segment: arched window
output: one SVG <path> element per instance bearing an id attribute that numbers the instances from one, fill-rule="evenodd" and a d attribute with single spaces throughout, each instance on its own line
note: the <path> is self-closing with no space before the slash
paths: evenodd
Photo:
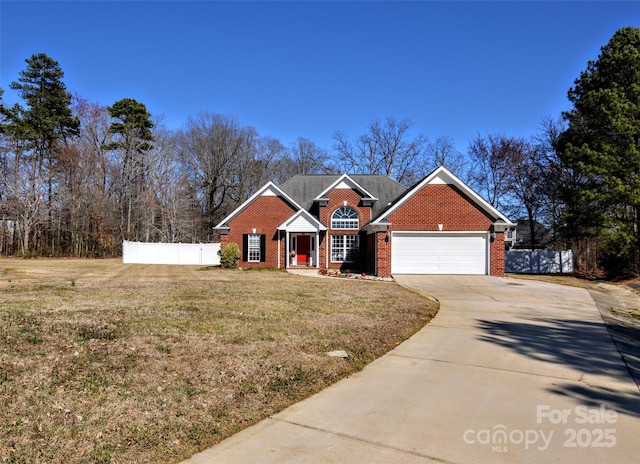
<path id="1" fill-rule="evenodd" d="M 359 229 L 359 220 L 357 212 L 353 208 L 346 206 L 344 206 L 337 209 L 333 214 L 331 220 L 331 229 Z"/>

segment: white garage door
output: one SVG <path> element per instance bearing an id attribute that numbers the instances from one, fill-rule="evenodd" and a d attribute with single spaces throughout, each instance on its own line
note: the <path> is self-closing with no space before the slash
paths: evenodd
<path id="1" fill-rule="evenodd" d="M 486 233 L 393 233 L 392 240 L 392 274 L 487 274 L 487 240 Z"/>

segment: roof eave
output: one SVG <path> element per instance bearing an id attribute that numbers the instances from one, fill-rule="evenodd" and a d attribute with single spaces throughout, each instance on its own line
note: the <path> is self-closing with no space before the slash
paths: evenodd
<path id="1" fill-rule="evenodd" d="M 346 179 L 347 179 L 356 186 L 357 189 L 361 191 L 367 198 L 375 198 L 371 193 L 358 182 L 353 179 L 352 177 L 347 174 L 342 174 L 338 179 L 331 184 L 314 199 L 314 201 L 324 199 L 326 198 L 325 195 L 332 190 L 341 182 Z"/>
<path id="2" fill-rule="evenodd" d="M 287 225 L 295 218 L 303 215 L 309 219 L 316 225 L 319 231 L 326 231 L 327 227 L 323 224 L 307 211 L 304 209 L 300 209 L 279 226 L 278 226 L 277 230 L 287 230 L 289 226 Z"/>
<path id="3" fill-rule="evenodd" d="M 252 195 L 244 202 L 240 205 L 231 213 L 221 221 L 218 225 L 213 228 L 219 230 L 230 227 L 227 224 L 248 205 L 251 203 L 269 188 L 272 188 L 281 194 L 284 199 L 293 206 L 297 210 L 305 209 L 283 190 L 271 181 L 269 181 Z"/>
<path id="4" fill-rule="evenodd" d="M 391 225 L 393 225 L 389 222 L 384 222 L 380 221 L 382 222 L 370 222 L 361 228 L 361 229 L 369 235 L 378 232 L 386 232 Z"/>

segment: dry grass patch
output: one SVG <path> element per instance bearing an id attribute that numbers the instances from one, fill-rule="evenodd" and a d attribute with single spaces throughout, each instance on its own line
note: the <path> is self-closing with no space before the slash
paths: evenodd
<path id="1" fill-rule="evenodd" d="M 3 462 L 130 463 L 179 461 L 353 373 L 417 331 L 436 313 L 435 303 L 394 284 L 352 280 L 307 278 L 280 272 L 225 271 L 174 266 L 124 265 L 119 260 L 36 260 L 0 259 L 0 458 Z M 326 357 L 326 351 L 346 350 L 352 358 L 348 361 Z"/>

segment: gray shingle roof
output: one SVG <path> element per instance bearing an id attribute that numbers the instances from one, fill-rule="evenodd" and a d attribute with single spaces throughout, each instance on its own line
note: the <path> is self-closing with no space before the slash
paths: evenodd
<path id="1" fill-rule="evenodd" d="M 303 207 L 308 210 L 313 206 L 313 200 L 333 183 L 339 179 L 342 175 L 297 175 L 282 184 L 280 188 L 290 196 Z M 379 175 L 350 175 L 348 176 L 360 185 L 379 200 L 373 204 L 372 211 L 372 215 L 374 219 L 383 211 L 389 207 L 395 200 L 406 192 L 407 188 L 387 176 Z"/>

